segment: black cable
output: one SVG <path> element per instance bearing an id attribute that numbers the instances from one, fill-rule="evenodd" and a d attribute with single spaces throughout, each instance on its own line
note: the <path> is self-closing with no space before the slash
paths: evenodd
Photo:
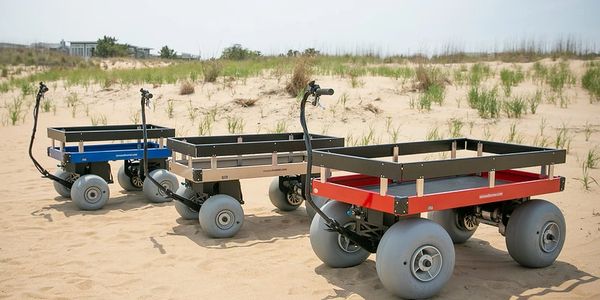
<path id="1" fill-rule="evenodd" d="M 40 82 L 38 92 L 36 98 L 35 105 L 33 109 L 33 123 L 32 134 L 30 140 L 28 152 L 29 156 L 37 170 L 42 174 L 42 176 L 58 182 L 64 186 L 70 189 L 72 187 L 72 183 L 49 173 L 34 157 L 32 151 L 33 146 L 36 134 L 38 121 L 40 102 L 44 98 L 44 94 L 49 90 L 46 85 L 42 82 Z"/>

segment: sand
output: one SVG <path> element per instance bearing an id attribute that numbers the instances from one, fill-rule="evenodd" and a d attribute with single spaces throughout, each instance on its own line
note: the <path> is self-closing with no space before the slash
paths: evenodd
<path id="1" fill-rule="evenodd" d="M 102 210 L 91 212 L 79 211 L 71 201 L 58 197 L 50 181 L 41 178 L 26 155 L 32 121 L 29 110 L 24 120 L 14 127 L 3 123 L 0 133 L 4 141 L 0 146 L 0 175 L 4 183 L 0 188 L 0 298 L 124 298 L 139 299 L 222 298 L 383 299 L 392 298 L 376 277 L 375 254 L 360 266 L 347 269 L 332 269 L 323 265 L 311 250 L 308 235 L 309 224 L 303 207 L 289 214 L 277 211 L 268 200 L 267 189 L 272 178 L 243 180 L 245 224 L 234 238 L 217 240 L 206 237 L 197 222 L 181 220 L 171 203 L 150 204 L 138 193 L 125 193 L 118 184 L 111 184 L 111 200 Z M 587 192 L 575 178 L 581 178 L 581 161 L 589 149 L 600 145 L 600 104 L 589 104 L 589 95 L 578 83 L 564 91 L 570 100 L 568 108 L 542 103 L 535 115 L 529 114 L 518 120 L 517 127 L 523 143 L 533 144 L 543 117 L 547 123 L 545 132 L 552 144 L 558 127 L 566 126 L 572 139 L 566 164 L 557 166 L 555 173 L 567 177 L 566 191 L 542 197 L 560 206 L 567 221 L 567 239 L 561 254 L 552 266 L 542 269 L 525 269 L 516 264 L 507 253 L 504 239 L 495 228 L 483 225 L 467 243 L 456 246 L 456 265 L 453 276 L 438 297 L 444 299 L 510 299 L 515 298 L 600 299 L 600 185 Z M 321 99 L 326 109 L 310 108 L 309 125 L 313 132 L 336 135 L 357 140 L 373 128 L 376 142 L 389 143 L 392 136 L 386 132 L 386 120 L 390 116 L 393 128 L 399 128 L 398 141 L 422 140 L 431 129 L 437 127 L 444 136 L 448 136 L 448 119 L 458 118 L 464 121 L 463 136 L 484 138 L 486 127 L 492 140 L 504 141 L 514 120 L 503 117 L 495 123 L 478 117 L 475 110 L 469 109 L 465 99 L 466 87 L 449 85 L 444 104 L 424 113 L 409 108 L 409 99 L 417 97 L 416 93 L 406 91 L 411 84 L 388 78 L 361 77 L 362 86 L 353 89 L 348 78 L 320 76 L 316 80 L 323 86 L 335 88 L 336 96 Z M 245 121 L 244 131 L 248 133 L 273 131 L 278 123 L 287 125 L 288 130 L 299 131 L 297 100 L 278 92 L 287 80 L 266 74 L 261 77 L 227 83 L 197 84 L 195 94 L 178 96 L 179 85 L 147 86 L 155 95 L 156 108 L 149 112 L 150 123 L 175 127 L 179 136 L 198 135 L 199 115 L 193 123 L 188 117 L 188 104 L 202 114 L 217 105 L 219 112 L 211 134 L 227 134 L 227 117 L 242 117 Z M 109 124 L 129 123 L 136 119 L 139 102 L 139 86 L 113 86 L 111 90 L 102 90 L 98 85 L 65 88 L 61 82 L 49 85 L 48 97 L 57 107 L 56 113 L 42 112 L 34 153 L 47 168 L 55 170 L 56 162 L 44 154 L 49 143 L 45 131 L 46 126 L 91 125 L 91 117 L 105 116 Z M 82 101 L 73 118 L 71 108 L 66 108 L 66 97 L 74 91 Z M 515 94 L 529 95 L 537 89 L 536 84 L 528 80 L 513 90 Z M 237 98 L 259 99 L 254 107 L 244 108 L 231 102 Z M 586 122 L 595 126 L 590 141 L 585 141 L 583 128 Z M 582 61 L 570 61 L 571 68 L 580 77 L 584 70 Z M 166 112 L 168 99 L 174 99 L 174 117 L 169 119 Z M 370 102 L 382 110 L 379 114 L 365 111 L 363 107 Z M 0 95 L 0 103 L 11 102 L 16 92 Z M 337 101 L 344 92 L 348 96 L 347 110 Z M 600 169 L 591 169 L 590 176 L 600 179 Z M 114 177 L 121 162 L 112 162 Z M 510 64 L 490 63 L 496 70 Z M 484 84 L 490 86 L 498 80 L 493 78 Z M 520 64 L 526 71 L 532 64 Z"/>

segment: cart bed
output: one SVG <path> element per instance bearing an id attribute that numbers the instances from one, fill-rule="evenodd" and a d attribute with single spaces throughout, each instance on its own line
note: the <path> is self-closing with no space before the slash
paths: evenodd
<path id="1" fill-rule="evenodd" d="M 313 194 L 368 208 L 398 215 L 416 214 L 434 210 L 440 210 L 524 198 L 536 195 L 563 191 L 565 182 L 564 177 L 554 176 L 554 165 L 565 162 L 566 151 L 562 150 L 459 138 L 446 140 L 325 149 L 315 150 L 313 157 L 315 165 L 321 166 L 321 178 L 313 180 Z M 451 151 L 450 159 L 412 162 L 402 162 L 400 156 L 444 151 Z M 330 169 L 346 171 L 359 174 L 327 178 Z M 461 150 L 477 152 L 475 157 L 456 157 L 456 152 Z M 532 173 L 513 169 L 531 167 L 540 166 L 540 173 Z M 392 161 L 381 159 L 392 157 Z"/>
<path id="2" fill-rule="evenodd" d="M 64 163 L 82 163 L 101 162 L 119 160 L 130 160 L 134 159 L 139 160 L 143 159 L 143 143 L 121 143 L 113 144 L 91 145 L 85 145 L 82 150 L 77 146 L 67 146 L 61 149 L 61 147 L 49 147 L 47 155 Z M 161 147 L 158 143 L 148 142 L 148 159 L 154 159 L 167 158 L 171 156 L 171 152 L 168 148 Z"/>
<path id="3" fill-rule="evenodd" d="M 169 163 L 171 171 L 193 182 L 210 182 L 248 178 L 279 176 L 304 174 L 306 172 L 304 135 L 300 133 L 281 133 L 279 134 L 254 134 L 196 137 L 183 137 L 171 138 L 167 139 L 167 145 L 173 152 L 173 158 Z M 322 135 L 311 135 L 314 148 L 342 147 L 345 139 Z M 319 168 L 314 168 L 315 173 Z"/>
<path id="4" fill-rule="evenodd" d="M 47 130 L 49 138 L 65 143 L 70 142 L 102 141 L 115 140 L 120 140 L 143 139 L 143 134 L 142 125 L 132 124 L 128 124 L 124 125 L 112 125 L 90 126 L 58 127 L 49 127 Z M 166 138 L 175 136 L 175 129 L 149 124 L 147 124 L 147 130 L 148 138 Z"/>
<path id="5" fill-rule="evenodd" d="M 433 179 L 429 180 L 424 187 L 424 194 L 430 194 L 455 191 L 476 188 L 487 187 L 489 182 L 487 178 L 474 175 L 469 176 L 461 176 L 445 178 Z M 401 197 L 416 196 L 416 184 L 415 180 L 410 182 L 394 183 L 389 183 L 387 193 L 396 197 Z M 362 186 L 366 190 L 378 193 L 380 192 L 380 186 L 379 181 L 374 185 L 370 185 Z M 510 181 L 500 180 L 495 180 L 495 185 L 500 185 L 510 183 Z"/>

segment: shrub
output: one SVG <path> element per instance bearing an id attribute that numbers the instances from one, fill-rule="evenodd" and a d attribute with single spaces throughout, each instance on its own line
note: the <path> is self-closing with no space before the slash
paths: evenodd
<path id="1" fill-rule="evenodd" d="M 223 66 L 217 61 L 212 60 L 214 61 L 209 61 L 202 64 L 202 70 L 204 77 L 204 82 L 215 82 L 217 79 L 221 74 L 223 70 Z"/>
<path id="2" fill-rule="evenodd" d="M 294 67 L 291 79 L 286 85 L 285 90 L 290 96 L 295 97 L 299 95 L 307 86 L 309 82 L 312 72 L 308 59 L 300 58 Z"/>
<path id="3" fill-rule="evenodd" d="M 427 67 L 420 65 L 415 69 L 416 79 L 416 83 L 414 87 L 417 91 L 425 91 L 429 89 L 433 85 L 437 85 L 443 87 L 448 80 L 444 75 L 438 68 L 432 67 Z"/>
<path id="4" fill-rule="evenodd" d="M 179 94 L 182 95 L 186 95 L 193 94 L 195 90 L 194 86 L 191 82 L 187 81 L 185 81 L 181 84 Z"/>
<path id="5" fill-rule="evenodd" d="M 238 105 L 242 107 L 249 107 L 254 106 L 258 99 L 239 98 L 238 98 L 233 101 L 233 102 Z"/>
<path id="6" fill-rule="evenodd" d="M 243 47 L 239 44 L 235 44 L 230 47 L 224 49 L 221 56 L 222 59 L 239 60 L 243 60 L 257 57 L 261 56 L 261 55 L 260 51 L 253 51 Z"/>

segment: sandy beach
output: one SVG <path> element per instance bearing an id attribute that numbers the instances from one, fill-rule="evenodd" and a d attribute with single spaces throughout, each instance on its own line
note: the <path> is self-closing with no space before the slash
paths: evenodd
<path id="1" fill-rule="evenodd" d="M 181 299 L 185 298 L 220 299 L 388 299 L 393 297 L 382 285 L 377 277 L 374 254 L 360 266 L 344 269 L 333 269 L 326 266 L 314 255 L 309 242 L 309 223 L 304 207 L 292 212 L 279 212 L 268 200 L 268 186 L 272 178 L 243 180 L 245 224 L 234 238 L 212 239 L 205 236 L 197 221 L 187 221 L 180 218 L 172 203 L 153 204 L 145 200 L 141 192 L 126 192 L 116 183 L 110 185 L 111 199 L 103 209 L 91 212 L 79 210 L 72 202 L 57 195 L 50 180 L 40 178 L 27 155 L 32 120 L 30 108 L 23 121 L 14 126 L 3 124 L 0 129 L 3 141 L 0 145 L 0 177 L 4 183 L 0 191 L 0 298 L 21 299 L 59 299 L 72 298 Z M 582 162 L 589 150 L 600 146 L 600 103 L 590 103 L 590 95 L 579 83 L 565 87 L 566 107 L 543 100 L 535 114 L 528 113 L 519 119 L 481 119 L 465 98 L 469 87 L 451 82 L 447 85 L 443 105 L 433 104 L 430 112 L 420 112 L 409 105 L 419 94 L 411 90 L 412 83 L 387 77 L 361 76 L 359 85 L 353 88 L 348 78 L 336 76 L 316 76 L 320 86 L 335 88 L 336 95 L 321 99 L 325 109 L 310 108 L 308 114 L 310 131 L 343 137 L 353 144 L 373 130 L 375 143 L 390 143 L 393 136 L 385 127 L 398 128 L 397 141 L 422 141 L 435 127 L 444 138 L 449 136 L 449 119 L 462 120 L 461 136 L 505 141 L 513 124 L 522 144 L 534 144 L 542 126 L 551 148 L 559 128 L 567 128 L 570 141 L 567 163 L 556 167 L 555 173 L 567 178 L 566 191 L 541 197 L 555 203 L 563 212 L 567 225 L 567 238 L 561 254 L 552 266 L 542 269 L 527 269 L 520 266 L 508 255 L 504 239 L 495 227 L 482 225 L 468 242 L 456 246 L 456 264 L 452 278 L 436 298 L 443 299 L 600 299 L 600 186 L 592 184 L 589 191 L 582 188 Z M 144 85 L 156 96 L 147 116 L 150 123 L 175 128 L 178 136 L 197 136 L 204 113 L 212 109 L 218 110 L 211 134 L 227 134 L 227 118 L 242 117 L 245 133 L 272 132 L 279 125 L 290 131 L 300 131 L 298 101 L 282 92 L 286 79 L 266 72 L 263 76 L 229 81 L 221 78 L 215 83 L 196 82 L 194 94 L 179 95 L 180 84 Z M 105 118 L 108 124 L 139 122 L 139 85 L 113 85 L 107 90 L 95 84 L 88 86 L 68 86 L 63 82 L 49 83 L 48 97 L 56 107 L 56 112 L 41 112 L 34 154 L 49 170 L 56 170 L 56 161 L 46 156 L 47 138 L 45 128 L 50 126 L 91 125 L 92 119 Z M 513 95 L 530 96 L 541 86 L 527 79 L 512 89 Z M 585 72 L 585 61 L 571 60 L 568 65 L 578 79 Z M 16 90 L 0 95 L 0 104 L 9 102 L 21 92 Z M 78 94 L 79 102 L 75 111 L 65 101 L 73 93 Z M 252 107 L 243 107 L 235 103 L 235 99 L 258 99 Z M 486 63 L 498 74 L 501 68 L 515 66 L 507 63 Z M 492 87 L 500 81 L 498 75 L 483 82 L 482 86 Z M 590 176 L 600 180 L 600 169 L 589 169 Z M 121 162 L 112 162 L 112 173 L 115 178 Z M 516 64 L 525 71 L 531 69 L 532 63 Z M 586 125 L 593 130 L 587 142 L 584 131 Z M 173 103 L 173 117 L 169 118 L 168 103 Z M 550 65 L 557 63 L 547 59 L 542 62 Z M 441 67 L 451 69 L 459 66 L 446 65 Z"/>

